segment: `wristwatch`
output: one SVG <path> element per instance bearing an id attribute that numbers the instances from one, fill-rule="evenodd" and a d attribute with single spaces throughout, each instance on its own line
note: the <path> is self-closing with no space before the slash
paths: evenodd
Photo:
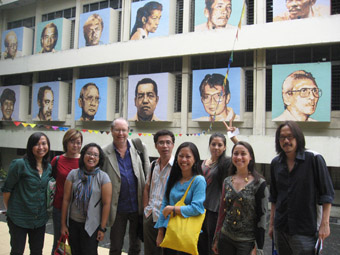
<path id="1" fill-rule="evenodd" d="M 101 228 L 103 227 L 99 226 L 98 229 L 99 230 L 104 233 L 105 233 L 107 229 L 105 228 Z"/>

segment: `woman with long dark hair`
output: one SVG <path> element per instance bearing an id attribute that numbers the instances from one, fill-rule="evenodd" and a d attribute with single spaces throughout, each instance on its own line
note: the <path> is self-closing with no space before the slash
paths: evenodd
<path id="1" fill-rule="evenodd" d="M 161 213 L 155 227 L 158 228 L 158 235 L 156 241 L 158 247 L 162 241 L 163 241 L 166 227 L 167 227 L 171 212 L 174 215 L 181 215 L 184 217 L 196 216 L 204 213 L 204 208 L 203 203 L 205 199 L 205 195 L 206 183 L 201 170 L 199 153 L 197 148 L 192 142 L 183 142 L 178 148 L 175 155 L 175 160 L 171 170 L 161 208 Z M 195 178 L 189 190 L 185 200 L 185 206 L 174 206 L 182 197 L 193 179 Z M 164 254 L 184 254 L 182 253 L 168 249 L 164 249 Z"/>
<path id="2" fill-rule="evenodd" d="M 141 7 L 137 10 L 136 19 L 134 26 L 130 35 L 130 40 L 138 40 L 147 38 L 149 33 L 153 33 L 157 30 L 161 16 L 162 12 L 162 7 L 164 6 L 158 2 L 152 1 L 147 3 L 142 7 Z"/>
<path id="3" fill-rule="evenodd" d="M 25 247 L 27 234 L 31 254 L 37 255 L 42 253 L 44 243 L 45 231 L 45 227 L 48 220 L 47 205 L 47 197 L 46 195 L 48 183 L 51 177 L 51 166 L 49 163 L 50 142 L 48 138 L 44 133 L 36 132 L 28 138 L 26 155 L 22 158 L 13 160 L 10 165 L 7 178 L 2 189 L 4 204 L 7 209 L 7 220 L 10 236 L 11 254 L 23 254 Z"/>
<path id="4" fill-rule="evenodd" d="M 69 237 L 72 255 L 83 255 L 81 254 L 97 255 L 98 242 L 103 240 L 106 230 L 106 225 L 110 210 L 111 197 L 112 193 L 112 186 L 109 176 L 101 170 L 104 163 L 104 153 L 98 144 L 91 143 L 84 146 L 80 153 L 79 164 L 79 169 L 73 169 L 67 176 L 64 187 L 64 193 L 61 218 L 61 235 L 69 235 Z"/>
<path id="5" fill-rule="evenodd" d="M 243 255 L 256 254 L 256 249 L 263 250 L 266 221 L 266 216 L 268 204 L 268 192 L 264 178 L 255 170 L 255 156 L 251 146 L 248 142 L 239 141 L 233 146 L 232 153 L 232 165 L 230 169 L 229 176 L 224 180 L 217 223 L 214 240 L 213 251 L 217 254 Z"/>
<path id="6" fill-rule="evenodd" d="M 54 241 L 52 251 L 52 255 L 53 255 L 58 243 L 60 237 L 61 227 L 61 212 L 64 190 L 64 184 L 67 176 L 72 169 L 79 169 L 79 162 L 80 152 L 83 140 L 83 137 L 80 131 L 75 129 L 69 129 L 65 134 L 63 138 L 63 144 L 64 154 L 54 157 L 51 163 L 53 169 L 52 174 L 56 181 L 56 190 L 54 199 L 53 204 L 53 221 L 54 237 Z"/>

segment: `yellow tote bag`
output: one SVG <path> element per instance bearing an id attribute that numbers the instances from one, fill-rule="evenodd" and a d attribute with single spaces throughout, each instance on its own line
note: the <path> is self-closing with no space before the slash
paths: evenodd
<path id="1" fill-rule="evenodd" d="M 187 253 L 194 255 L 198 255 L 197 245 L 199 236 L 205 216 L 206 210 L 204 213 L 197 216 L 193 216 L 186 218 L 180 215 L 173 216 L 172 212 L 170 218 L 167 228 L 165 236 L 160 246 L 165 248 L 169 248 L 175 250 Z M 175 206 L 183 206 L 187 205 L 184 202 L 188 192 L 195 178 L 194 178 L 190 184 L 181 200 L 176 203 Z"/>

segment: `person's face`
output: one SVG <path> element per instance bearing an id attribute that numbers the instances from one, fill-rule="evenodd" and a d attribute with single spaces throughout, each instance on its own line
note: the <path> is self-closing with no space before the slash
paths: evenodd
<path id="1" fill-rule="evenodd" d="M 210 14 L 208 10 L 207 11 L 206 16 L 208 16 L 208 22 L 211 23 L 212 27 L 215 28 L 222 28 L 226 27 L 227 24 L 231 14 L 231 0 L 216 0 L 212 6 L 211 5 L 211 9 Z"/>
<path id="2" fill-rule="evenodd" d="M 42 109 L 42 113 L 44 117 L 45 120 L 51 120 L 52 118 L 52 113 L 54 102 L 53 94 L 51 90 L 45 90 L 44 92 L 44 96 L 42 101 L 42 105 L 40 106 Z"/>
<path id="3" fill-rule="evenodd" d="M 88 26 L 86 31 L 87 43 L 90 45 L 98 45 L 101 37 L 102 31 L 102 27 L 101 23 L 97 20 L 95 20 L 92 24 Z"/>
<path id="4" fill-rule="evenodd" d="M 47 138 L 45 136 L 41 136 L 41 137 L 36 145 L 33 146 L 32 151 L 33 154 L 36 160 L 40 160 L 48 153 L 49 149 L 48 142 L 47 143 Z"/>
<path id="5" fill-rule="evenodd" d="M 307 18 L 309 14 L 310 10 L 313 4 L 312 0 L 286 0 L 286 6 L 288 10 L 290 19 L 294 19 Z"/>
<path id="6" fill-rule="evenodd" d="M 8 57 L 14 58 L 16 56 L 18 43 L 17 40 L 16 36 L 12 35 L 11 34 L 8 38 L 7 42 L 8 44 L 7 49 Z"/>
<path id="7" fill-rule="evenodd" d="M 315 96 L 311 90 L 312 89 L 316 89 L 318 88 L 311 79 L 297 79 L 292 81 L 293 91 L 300 90 L 309 90 L 309 94 L 306 98 L 301 96 L 301 92 L 293 92 L 290 96 L 290 106 L 287 108 L 291 111 L 306 115 L 311 115 L 315 112 L 319 98 Z"/>
<path id="8" fill-rule="evenodd" d="M 90 117 L 94 117 L 98 109 L 100 97 L 99 99 L 99 92 L 96 87 L 91 85 L 92 86 L 88 86 L 86 90 L 84 92 L 82 102 L 83 102 L 82 107 L 83 111 L 86 115 Z"/>
<path id="9" fill-rule="evenodd" d="M 115 123 L 115 126 L 111 128 L 111 132 L 113 137 L 113 140 L 115 144 L 126 144 L 129 130 L 128 125 L 125 121 L 121 120 L 117 120 Z"/>
<path id="10" fill-rule="evenodd" d="M 172 141 L 172 140 L 171 136 L 167 135 L 162 136 L 158 137 L 158 140 L 155 146 L 161 158 L 162 157 L 169 158 L 171 157 L 174 146 L 174 144 Z"/>
<path id="11" fill-rule="evenodd" d="M 225 146 L 223 141 L 221 137 L 216 137 L 212 139 L 209 145 L 209 149 L 211 154 L 212 159 L 216 160 L 217 159 L 223 154 L 226 149 L 226 146 Z"/>
<path id="12" fill-rule="evenodd" d="M 14 102 L 10 100 L 6 99 L 1 105 L 1 110 L 3 115 L 3 119 L 6 120 L 10 120 L 13 112 L 14 110 Z"/>
<path id="13" fill-rule="evenodd" d="M 68 141 L 67 146 L 67 153 L 70 154 L 74 154 L 72 155 L 79 154 L 81 149 L 82 143 L 81 139 L 79 136 L 78 138 L 72 139 Z"/>
<path id="14" fill-rule="evenodd" d="M 152 83 L 147 83 L 145 84 L 140 84 L 138 87 L 137 92 L 137 96 L 135 99 L 135 106 L 137 107 L 137 111 L 138 115 L 139 116 L 143 119 L 145 119 L 150 118 L 153 114 L 157 105 L 159 97 L 158 97 L 154 91 L 154 87 Z"/>
<path id="15" fill-rule="evenodd" d="M 235 166 L 237 168 L 248 168 L 249 163 L 252 158 L 251 157 L 249 152 L 247 148 L 242 145 L 238 145 L 234 148 L 232 156 L 232 162 Z"/>
<path id="16" fill-rule="evenodd" d="M 188 147 L 184 147 L 179 151 L 177 159 L 178 163 L 179 166 L 182 172 L 185 172 L 192 171 L 192 168 L 195 162 L 195 159 L 193 154 L 190 148 Z"/>
<path id="17" fill-rule="evenodd" d="M 210 116 L 214 116 L 216 112 L 216 116 L 220 115 L 221 114 L 226 111 L 226 108 L 230 98 L 230 94 L 226 96 L 223 89 L 223 86 L 216 86 L 211 88 L 209 85 L 205 85 L 204 90 L 204 92 L 201 99 L 204 106 L 205 110 Z M 221 93 L 222 91 L 222 95 L 221 97 Z"/>
<path id="18" fill-rule="evenodd" d="M 42 45 L 44 52 L 50 52 L 54 49 L 57 39 L 56 32 L 54 27 L 50 27 L 45 30 L 42 40 Z"/>
<path id="19" fill-rule="evenodd" d="M 99 162 L 99 151 L 97 147 L 89 147 L 86 151 L 84 157 L 84 163 L 86 170 L 91 171 L 95 169 Z"/>
<path id="20" fill-rule="evenodd" d="M 162 12 L 163 11 L 157 10 L 153 10 L 151 15 L 148 17 L 144 26 L 146 31 L 153 33 L 155 33 L 158 27 L 160 20 Z M 145 17 L 144 18 L 145 20 Z"/>
<path id="21" fill-rule="evenodd" d="M 283 126 L 280 131 L 280 135 L 279 140 L 280 146 L 285 153 L 285 154 L 294 153 L 296 152 L 297 148 L 297 144 L 296 139 L 293 134 L 289 126 Z"/>

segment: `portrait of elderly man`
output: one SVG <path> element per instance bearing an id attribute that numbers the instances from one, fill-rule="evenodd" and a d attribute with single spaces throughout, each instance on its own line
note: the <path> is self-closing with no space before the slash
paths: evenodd
<path id="1" fill-rule="evenodd" d="M 52 52 L 56 52 L 55 48 L 58 38 L 58 31 L 57 26 L 53 23 L 48 23 L 44 28 L 42 31 L 41 36 L 41 41 L 40 39 L 41 45 L 41 49 L 39 53 L 45 53 Z"/>
<path id="2" fill-rule="evenodd" d="M 157 83 L 153 80 L 149 78 L 144 78 L 137 83 L 135 90 L 135 96 L 134 100 L 137 111 L 136 115 L 129 121 L 161 121 L 154 113 L 159 100 Z"/>
<path id="3" fill-rule="evenodd" d="M 291 20 L 307 18 L 324 16 L 329 15 L 330 15 L 330 7 L 329 2 L 328 0 L 326 2 L 328 1 L 328 6 L 319 4 L 317 4 L 317 2 L 321 2 L 321 0 L 282 0 L 280 1 L 285 1 L 285 3 L 287 11 L 276 16 L 274 16 L 273 21 L 280 21 Z M 274 4 L 274 11 L 275 9 L 275 2 Z"/>
<path id="4" fill-rule="evenodd" d="M 195 26 L 195 31 L 204 31 L 223 28 L 227 28 L 234 27 L 233 25 L 227 24 L 231 14 L 232 10 L 232 0 L 205 0 L 204 16 L 207 18 L 207 22 L 199 25 Z"/>
<path id="5" fill-rule="evenodd" d="M 5 37 L 4 41 L 5 49 L 4 55 L 3 58 L 6 59 L 13 59 L 17 56 L 19 56 L 18 51 L 18 39 L 16 34 L 14 31 L 10 31 Z"/>
<path id="6" fill-rule="evenodd" d="M 282 85 L 282 96 L 285 110 L 281 115 L 273 119 L 273 121 L 284 121 L 288 120 L 301 121 L 317 121 L 309 117 L 315 113 L 319 99 L 322 95 L 322 90 L 318 88 L 316 81 L 312 74 L 303 70 L 299 70 L 295 71 L 287 76 Z"/>
<path id="7" fill-rule="evenodd" d="M 37 121 L 51 121 L 52 119 L 52 114 L 54 102 L 54 95 L 53 91 L 50 86 L 45 85 L 39 88 L 38 94 L 37 97 L 37 102 L 39 109 L 37 116 L 32 120 Z"/>
<path id="8" fill-rule="evenodd" d="M 1 95 L 0 100 L 2 116 L 2 120 L 8 121 L 12 120 L 12 116 L 14 109 L 14 107 L 16 100 L 15 92 L 11 89 L 8 88 L 4 89 Z"/>
<path id="9" fill-rule="evenodd" d="M 97 14 L 91 14 L 93 15 L 89 16 L 85 23 L 84 22 L 83 30 L 86 46 L 93 46 L 103 44 L 100 40 L 104 26 L 104 24 L 102 18 Z"/>
<path id="10" fill-rule="evenodd" d="M 98 110 L 99 104 L 100 103 L 99 90 L 96 84 L 90 82 L 83 86 L 80 92 L 80 94 L 78 100 L 78 104 L 81 109 L 82 109 L 82 113 L 80 118 L 79 121 L 90 121 L 94 120 L 94 118 Z"/>
<path id="11" fill-rule="evenodd" d="M 206 112 L 210 116 L 204 116 L 193 120 L 196 121 L 220 121 L 239 120 L 240 116 L 235 114 L 234 109 L 228 106 L 230 101 L 231 97 L 229 86 L 229 82 L 230 81 L 226 80 L 226 84 L 227 85 L 223 86 L 225 76 L 217 73 L 207 74 L 202 81 L 199 88 L 202 103 Z"/>

